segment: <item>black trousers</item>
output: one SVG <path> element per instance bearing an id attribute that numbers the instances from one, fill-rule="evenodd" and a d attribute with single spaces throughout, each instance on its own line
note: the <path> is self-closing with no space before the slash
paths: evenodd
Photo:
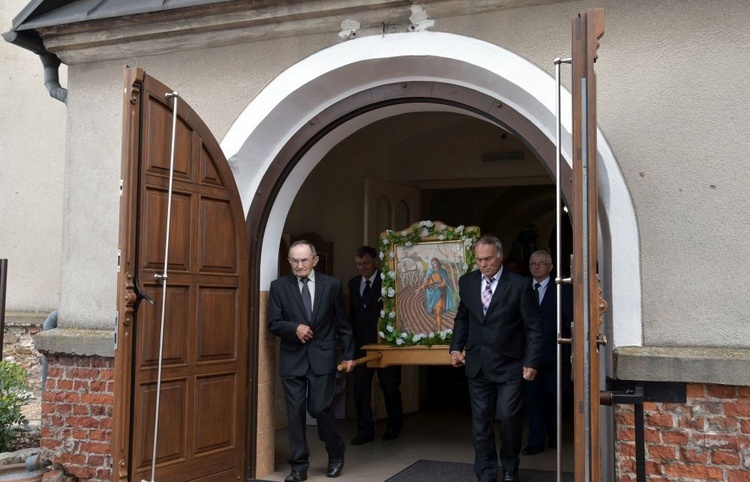
<path id="1" fill-rule="evenodd" d="M 469 395 L 471 399 L 472 421 L 472 434 L 475 453 L 474 469 L 478 480 L 482 482 L 496 482 L 498 475 L 498 453 L 496 449 L 494 430 L 495 419 L 500 422 L 500 461 L 504 471 L 514 472 L 518 469 L 522 435 L 523 379 L 500 383 L 488 381 L 481 372 L 476 378 L 468 378 Z"/>
<path id="2" fill-rule="evenodd" d="M 291 457 L 288 462 L 294 470 L 306 472 L 309 466 L 309 448 L 306 436 L 306 410 L 317 422 L 317 427 L 320 440 L 324 442 L 329 458 L 339 458 L 344 456 L 345 445 L 338 433 L 332 407 L 335 396 L 335 387 L 336 373 L 318 376 L 308 369 L 307 375 L 300 377 L 282 377 L 287 411 L 289 440 L 291 451 Z"/>
<path id="3" fill-rule="evenodd" d="M 402 399 L 400 390 L 401 376 L 401 366 L 391 366 L 383 368 L 369 368 L 365 365 L 359 365 L 353 370 L 354 383 L 355 405 L 357 417 L 357 426 L 359 434 L 367 436 L 374 436 L 374 427 L 373 412 L 371 404 L 372 381 L 376 372 L 384 395 L 386 410 L 388 416 L 387 431 L 399 433 L 403 425 L 403 416 Z"/>

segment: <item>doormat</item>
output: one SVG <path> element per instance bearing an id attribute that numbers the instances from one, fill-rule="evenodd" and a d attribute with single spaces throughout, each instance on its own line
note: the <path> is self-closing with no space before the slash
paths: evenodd
<path id="1" fill-rule="evenodd" d="M 420 460 L 385 481 L 387 482 L 458 482 L 465 481 L 470 482 L 476 480 L 472 464 L 455 462 L 449 462 L 426 460 Z M 556 472 L 550 471 L 521 468 L 519 472 L 520 482 L 556 482 Z M 565 482 L 574 482 L 573 473 L 563 473 L 561 479 Z"/>

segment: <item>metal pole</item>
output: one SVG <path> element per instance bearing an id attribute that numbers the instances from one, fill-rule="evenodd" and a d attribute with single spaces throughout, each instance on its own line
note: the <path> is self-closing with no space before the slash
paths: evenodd
<path id="1" fill-rule="evenodd" d="M 592 455 L 591 438 L 591 382 L 590 378 L 591 368 L 590 340 L 591 322 L 590 302 L 591 298 L 590 283 L 589 243 L 590 239 L 589 225 L 588 158 L 588 117 L 587 80 L 584 76 L 581 81 L 582 125 L 581 132 L 582 192 L 582 217 L 581 222 L 583 227 L 582 252 L 580 253 L 582 266 L 583 304 L 583 329 L 584 337 L 583 342 L 584 348 L 583 352 L 584 380 L 584 444 L 586 465 L 584 481 L 588 482 L 592 480 L 592 474 L 591 459 Z"/>
<path id="2" fill-rule="evenodd" d="M 557 259 L 555 263 L 556 267 L 556 291 L 557 295 L 556 326 L 558 338 L 562 335 L 562 311 L 561 294 L 562 284 L 561 259 L 561 231 L 560 222 L 562 214 L 561 203 L 562 196 L 561 191 L 561 83 L 560 71 L 562 63 L 570 63 L 572 59 L 554 59 L 556 78 L 556 89 L 555 93 L 556 111 L 556 169 L 555 173 L 556 195 L 556 249 Z M 561 358 L 562 354 L 561 345 L 559 342 L 556 346 L 556 422 L 556 444 L 557 448 L 556 455 L 556 482 L 561 482 L 562 472 L 562 395 L 561 391 L 562 379 Z"/>
<path id="3" fill-rule="evenodd" d="M 166 93 L 167 99 L 174 98 L 173 114 L 171 148 L 168 190 L 168 196 L 164 260 L 163 269 L 162 274 L 154 274 L 155 279 L 162 281 L 162 300 L 160 330 L 158 363 L 157 372 L 156 400 L 152 457 L 151 466 L 151 477 L 150 481 L 154 482 L 155 476 L 158 435 L 160 400 L 160 393 L 162 377 L 163 348 L 166 308 L 169 248 L 171 217 L 175 146 L 178 99 L 179 95 L 177 92 Z"/>
<path id="4" fill-rule="evenodd" d="M 5 319 L 5 315 L 7 278 L 8 260 L 6 259 L 0 259 L 0 362 L 3 358 L 4 339 Z"/>

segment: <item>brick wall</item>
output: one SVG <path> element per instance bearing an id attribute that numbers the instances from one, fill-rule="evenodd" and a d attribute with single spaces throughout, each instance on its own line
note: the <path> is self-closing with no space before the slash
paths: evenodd
<path id="1" fill-rule="evenodd" d="M 649 482 L 695 482 L 710 481 L 733 482 L 750 482 L 750 387 L 694 384 L 688 384 L 686 403 L 644 403 L 646 477 Z M 634 411 L 631 405 L 617 405 L 615 409 L 616 427 L 616 469 L 618 482 L 631 482 L 636 480 L 635 461 Z"/>
<path id="2" fill-rule="evenodd" d="M 42 416 L 41 449 L 43 459 L 52 461 L 56 468 L 61 469 L 82 481 L 98 482 L 110 480 L 112 475 L 112 439 L 114 392 L 114 360 L 110 358 L 77 356 L 58 356 L 51 353 L 48 357 L 48 372 L 45 391 L 42 398 Z"/>
<path id="3" fill-rule="evenodd" d="M 41 391 L 41 354 L 34 348 L 33 341 L 33 336 L 40 332 L 42 328 L 43 318 L 40 324 L 20 322 L 14 322 L 6 318 L 4 329 L 3 340 L 3 359 L 18 363 L 26 371 L 27 377 L 27 384 L 37 397 Z"/>

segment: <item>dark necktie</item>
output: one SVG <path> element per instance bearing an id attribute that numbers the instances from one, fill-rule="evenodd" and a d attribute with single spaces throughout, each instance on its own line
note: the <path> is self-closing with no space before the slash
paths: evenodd
<path id="1" fill-rule="evenodd" d="M 362 292 L 361 296 L 363 303 L 366 308 L 366 301 L 368 298 L 370 292 L 371 286 L 371 282 L 369 279 L 365 281 L 365 285 Z"/>
<path id="2" fill-rule="evenodd" d="M 303 283 L 301 293 L 303 304 L 305 308 L 308 319 L 311 320 L 312 318 L 312 303 L 311 294 L 308 287 L 308 282 L 310 281 L 308 277 L 304 277 L 300 279 L 302 283 Z"/>
<path id="3" fill-rule="evenodd" d="M 485 288 L 482 293 L 483 314 L 486 314 L 487 311 L 492 298 L 492 282 L 494 281 L 494 277 L 485 277 Z"/>
<path id="4" fill-rule="evenodd" d="M 541 284 L 537 282 L 534 285 L 535 296 L 538 304 L 540 304 L 541 301 L 540 296 L 540 290 Z"/>

